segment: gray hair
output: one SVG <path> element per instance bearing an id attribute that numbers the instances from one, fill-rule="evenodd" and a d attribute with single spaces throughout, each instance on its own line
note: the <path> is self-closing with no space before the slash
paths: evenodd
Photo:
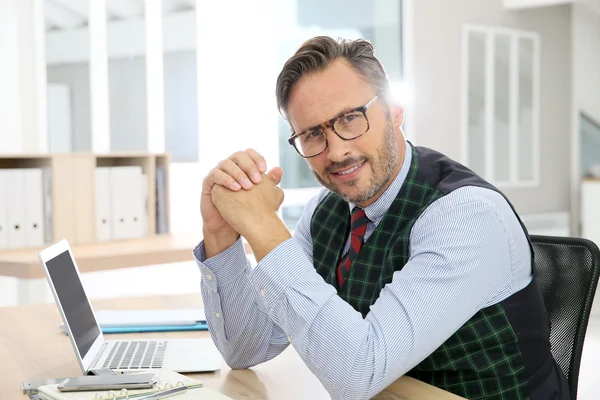
<path id="1" fill-rule="evenodd" d="M 340 58 L 347 60 L 350 64 L 362 77 L 367 83 L 371 85 L 384 101 L 388 101 L 389 82 L 384 69 L 374 53 L 374 49 L 371 43 L 363 39 L 351 40 L 338 38 L 337 40 L 327 36 L 317 36 L 303 43 L 293 56 L 285 63 L 277 79 L 276 89 L 277 107 L 285 115 L 289 102 L 289 95 L 294 85 L 305 75 L 325 70 L 332 62 Z"/>

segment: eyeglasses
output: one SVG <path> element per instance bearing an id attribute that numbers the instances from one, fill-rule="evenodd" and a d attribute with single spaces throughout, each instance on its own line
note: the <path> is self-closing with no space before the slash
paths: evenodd
<path id="1" fill-rule="evenodd" d="M 368 131 L 370 127 L 366 112 L 375 102 L 380 97 L 377 95 L 364 105 L 343 113 L 321 124 L 309 129 L 291 136 L 288 141 L 303 158 L 309 158 L 317 156 L 326 150 L 328 146 L 327 139 L 325 133 L 326 129 L 330 129 L 340 138 L 347 141 L 355 139 L 361 136 Z"/>

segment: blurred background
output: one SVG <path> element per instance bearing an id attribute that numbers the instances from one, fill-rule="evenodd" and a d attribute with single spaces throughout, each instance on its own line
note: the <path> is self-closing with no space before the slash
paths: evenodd
<path id="1" fill-rule="evenodd" d="M 600 14 L 600 1 L 508 0 L 411 1 L 407 0 L 289 0 L 223 1 L 179 0 L 1 0 L 0 13 L 0 49 L 4 55 L 0 68 L 0 153 L 115 152 L 170 152 L 170 224 L 172 232 L 199 232 L 201 224 L 197 206 L 201 178 L 218 160 L 241 148 L 254 147 L 268 159 L 270 166 L 281 165 L 285 172 L 282 185 L 286 190 L 286 202 L 281 214 L 292 230 L 305 202 L 317 191 L 317 183 L 287 141 L 290 130 L 275 108 L 274 81 L 284 62 L 304 40 L 320 34 L 370 40 L 386 69 L 395 97 L 407 108 L 406 136 L 416 144 L 432 147 L 464 163 L 504 190 L 533 229 L 546 229 L 574 236 L 588 231 L 581 208 L 582 178 L 600 174 Z"/>
<path id="2" fill-rule="evenodd" d="M 199 198 L 202 179 L 217 162 L 235 151 L 252 147 L 265 156 L 270 167 L 280 165 L 285 170 L 282 185 L 287 195 L 280 214 L 292 231 L 307 201 L 320 190 L 305 164 L 288 143 L 289 128 L 275 106 L 275 80 L 283 64 L 305 40 L 316 35 L 369 39 L 386 69 L 394 98 L 406 107 L 405 135 L 415 144 L 431 147 L 465 164 L 507 193 L 531 233 L 566 236 L 582 236 L 600 242 L 600 0 L 225 0 L 0 0 L 0 158 L 0 168 L 49 168 L 55 181 L 62 179 L 54 162 L 56 155 L 91 156 L 92 167 L 135 166 L 141 168 L 145 225 L 137 239 L 160 234 L 183 235 L 201 240 Z M 82 274 L 93 297 L 198 291 L 199 275 L 193 261 Z M 87 179 L 75 174 L 74 194 L 91 178 L 90 202 L 88 236 L 73 236 L 73 242 L 86 244 L 123 239 L 114 224 L 102 240 L 98 178 L 91 169 Z M 23 287 L 14 276 L 0 277 L 2 306 L 31 301 L 19 294 Z M 47 224 L 44 245 L 58 239 L 59 216 L 54 214 Z M 137 274 L 156 284 L 134 289 L 128 283 Z M 597 326 L 597 338 L 600 343 L 600 323 L 592 319 L 591 327 Z M 600 319 L 600 309 L 594 307 L 594 317 Z"/>

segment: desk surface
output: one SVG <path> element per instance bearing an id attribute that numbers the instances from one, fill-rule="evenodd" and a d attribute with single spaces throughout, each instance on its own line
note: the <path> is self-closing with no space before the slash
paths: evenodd
<path id="1" fill-rule="evenodd" d="M 20 381 L 27 380 L 72 376 L 81 374 L 69 339 L 57 329 L 61 319 L 55 304 L 0 308 L 0 391 L 3 399 L 25 399 L 20 390 Z M 317 379 L 304 364 L 291 346 L 273 360 L 248 370 L 232 370 L 223 362 L 221 370 L 214 373 L 190 374 L 204 382 L 206 386 L 221 392 L 234 399 L 316 399 L 329 399 L 328 394 Z M 95 309 L 150 309 L 173 308 L 202 308 L 201 297 L 198 293 L 178 296 L 159 296 L 147 298 L 113 299 L 93 302 Z M 415 399 L 456 400 L 461 398 L 411 378 L 402 377 L 375 398 L 386 400 L 410 400 Z M 210 337 L 209 332 L 172 332 L 128 335 L 106 335 L 110 339 L 145 337 L 181 338 L 188 337 Z"/>
<path id="2" fill-rule="evenodd" d="M 146 238 L 122 241 L 79 245 L 72 245 L 72 250 L 80 272 L 87 272 L 178 262 L 193 260 L 192 250 L 201 240 L 201 235 L 159 235 Z M 8 276 L 28 279 L 44 277 L 44 273 L 39 263 L 38 256 L 39 249 L 34 248 L 14 250 L 0 250 L 0 276 Z"/>

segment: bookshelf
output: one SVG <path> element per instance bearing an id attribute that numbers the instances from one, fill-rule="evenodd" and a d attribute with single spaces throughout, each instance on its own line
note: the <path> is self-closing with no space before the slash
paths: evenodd
<path id="1" fill-rule="evenodd" d="M 43 247 L 48 244 L 65 238 L 73 245 L 83 245 L 99 243 L 97 235 L 96 200 L 96 167 L 140 166 L 144 176 L 146 192 L 145 207 L 146 224 L 142 238 L 149 238 L 169 233 L 169 205 L 168 184 L 170 155 L 165 153 L 128 152 L 103 154 L 85 153 L 35 154 L 0 155 L 0 172 L 4 169 L 19 169 L 40 168 L 51 178 L 46 183 L 49 189 L 43 204 L 49 204 L 45 211 L 50 217 L 44 246 L 22 246 L 7 248 L 0 248 L 0 254 L 13 250 Z M 162 170 L 163 179 L 162 184 L 164 206 L 162 210 L 164 215 L 162 234 L 158 234 L 156 229 L 157 225 L 157 168 Z M 5 197 L 8 189 L 0 192 Z M 112 239 L 108 242 L 120 241 Z"/>

